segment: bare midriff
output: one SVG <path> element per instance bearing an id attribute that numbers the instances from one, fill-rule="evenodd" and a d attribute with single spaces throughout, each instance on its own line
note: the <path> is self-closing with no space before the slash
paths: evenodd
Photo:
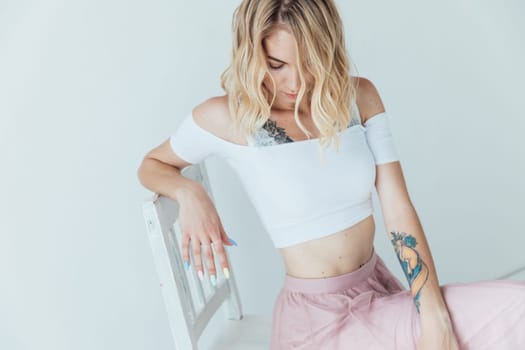
<path id="1" fill-rule="evenodd" d="M 372 214 L 366 218 L 348 228 L 330 235 L 317 239 L 308 241 L 292 246 L 278 249 L 283 257 L 287 275 L 299 278 L 324 278 L 336 276 L 354 271 L 358 269 L 371 258 L 373 247 L 375 231 L 375 223 Z"/>

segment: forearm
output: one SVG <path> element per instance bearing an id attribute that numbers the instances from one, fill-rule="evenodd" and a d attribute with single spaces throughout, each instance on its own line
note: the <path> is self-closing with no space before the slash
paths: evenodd
<path id="1" fill-rule="evenodd" d="M 430 322 L 437 318 L 442 319 L 448 318 L 448 311 L 440 290 L 438 278 L 432 256 L 423 229 L 413 205 L 409 205 L 401 211 L 396 216 L 389 218 L 385 218 L 385 226 L 387 230 L 389 238 L 396 252 L 396 254 L 409 283 L 411 294 L 422 321 L 428 320 Z"/>
<path id="2" fill-rule="evenodd" d="M 158 193 L 174 200 L 179 201 L 184 192 L 198 183 L 180 174 L 180 169 L 152 158 L 144 158 L 137 172 L 138 177 L 141 184 L 148 189 L 156 193 Z"/>

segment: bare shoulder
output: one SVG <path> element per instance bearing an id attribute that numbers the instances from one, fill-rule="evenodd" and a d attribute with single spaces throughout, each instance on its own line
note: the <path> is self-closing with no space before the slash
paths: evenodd
<path id="1" fill-rule="evenodd" d="M 222 96 L 212 97 L 194 107 L 192 111 L 193 120 L 202 128 L 219 137 L 222 137 L 227 133 L 229 116 L 228 111 L 228 102 L 227 96 Z M 145 158 L 152 158 L 181 169 L 192 164 L 182 158 L 174 152 L 169 138 L 164 142 L 147 153 Z"/>
<path id="2" fill-rule="evenodd" d="M 356 103 L 360 113 L 363 124 L 369 118 L 377 114 L 385 111 L 383 103 L 377 89 L 373 83 L 368 79 L 364 77 L 357 77 L 357 82 L 356 86 L 357 90 Z"/>
<path id="3" fill-rule="evenodd" d="M 223 95 L 221 96 L 215 96 L 207 99 L 194 107 L 192 111 L 193 117 L 195 122 L 204 129 L 220 137 L 224 137 L 229 129 L 230 124 L 229 123 L 230 119 L 228 103 L 228 95 Z"/>

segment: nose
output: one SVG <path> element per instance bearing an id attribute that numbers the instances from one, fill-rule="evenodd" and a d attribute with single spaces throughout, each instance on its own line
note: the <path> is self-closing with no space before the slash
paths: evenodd
<path id="1" fill-rule="evenodd" d="M 297 70 L 291 70 L 289 78 L 287 84 L 287 92 L 290 93 L 297 93 L 299 89 L 300 85 L 300 78 Z"/>

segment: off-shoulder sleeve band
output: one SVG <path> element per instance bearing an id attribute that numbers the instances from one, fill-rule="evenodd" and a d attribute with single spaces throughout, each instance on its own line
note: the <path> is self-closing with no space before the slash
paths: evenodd
<path id="1" fill-rule="evenodd" d="M 202 129 L 194 120 L 191 112 L 185 116 L 169 139 L 171 147 L 175 154 L 186 161 L 193 164 L 200 163 L 220 150 L 220 145 L 217 145 L 217 140 L 205 130 Z"/>
<path id="2" fill-rule="evenodd" d="M 389 116 L 386 112 L 382 112 L 367 119 L 364 124 L 365 128 L 367 141 L 375 160 L 376 165 L 387 163 L 400 160 L 390 128 Z"/>

